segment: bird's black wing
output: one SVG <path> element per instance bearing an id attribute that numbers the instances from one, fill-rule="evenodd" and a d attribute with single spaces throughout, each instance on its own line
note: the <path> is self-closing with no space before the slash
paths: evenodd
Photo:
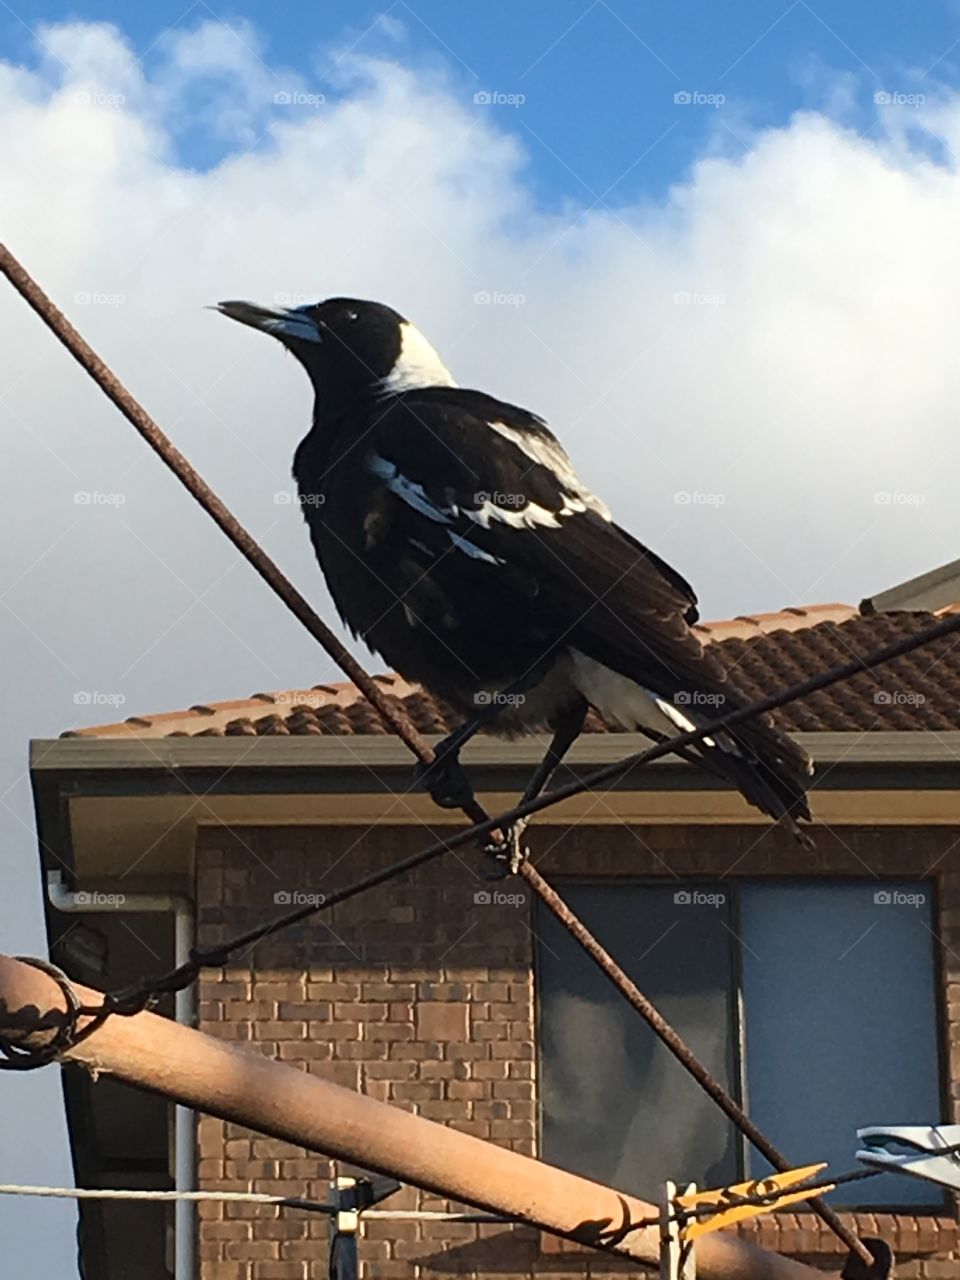
<path id="1" fill-rule="evenodd" d="M 543 422 L 530 413 L 478 393 L 440 387 L 395 397 L 366 440 L 366 465 L 392 497 L 392 523 L 403 521 L 406 536 L 446 554 L 432 574 L 466 572 L 493 591 L 519 574 L 537 596 L 540 609 L 563 619 L 572 645 L 631 653 L 632 677 L 639 679 L 636 664 L 650 666 L 651 687 L 660 692 L 667 671 L 672 670 L 678 687 L 703 687 L 725 678 L 721 667 L 706 654 L 690 625 L 696 620 L 696 597 L 690 585 L 661 558 L 614 523 L 603 503 L 580 483 L 565 452 Z"/>
<path id="2" fill-rule="evenodd" d="M 466 589 L 504 608 L 503 627 L 511 626 L 511 603 L 521 593 L 535 599 L 537 624 L 545 632 L 676 706 L 705 705 L 707 716 L 729 713 L 746 704 L 714 652 L 704 647 L 691 625 L 696 619 L 696 596 L 683 577 L 614 522 L 603 503 L 583 487 L 564 451 L 544 423 L 533 415 L 478 393 L 440 387 L 401 395 L 386 408 L 367 440 L 366 464 L 391 500 L 391 525 L 403 524 L 403 536 L 431 550 L 430 583 L 453 598 Z M 734 780 L 768 812 L 806 816 L 803 780 L 809 771 L 808 756 L 764 716 L 743 724 L 730 739 L 735 748 L 722 763 L 727 773 L 750 769 L 750 776 Z"/>

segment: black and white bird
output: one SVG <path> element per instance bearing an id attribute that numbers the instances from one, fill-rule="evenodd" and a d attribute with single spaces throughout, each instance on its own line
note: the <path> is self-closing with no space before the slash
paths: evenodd
<path id="1" fill-rule="evenodd" d="M 438 802 L 453 804 L 462 799 L 464 780 L 455 758 L 459 747 L 479 725 L 510 734 L 548 725 L 556 736 L 532 788 L 538 790 L 581 729 L 589 705 L 608 721 L 659 740 L 740 708 L 748 701 L 695 633 L 696 595 L 682 576 L 613 521 L 607 506 L 581 483 L 566 453 L 541 417 L 482 392 L 460 388 L 421 331 L 388 306 L 344 297 L 289 309 L 232 301 L 218 304 L 220 313 L 276 337 L 304 366 L 316 392 L 313 425 L 295 453 L 294 474 L 316 554 L 342 621 L 407 680 L 419 683 L 464 715 L 464 727 L 450 737 L 428 784 Z M 805 792 L 812 765 L 804 751 L 763 716 L 689 747 L 682 755 L 737 787 L 747 800 L 806 840 L 796 822 L 810 818 Z"/>

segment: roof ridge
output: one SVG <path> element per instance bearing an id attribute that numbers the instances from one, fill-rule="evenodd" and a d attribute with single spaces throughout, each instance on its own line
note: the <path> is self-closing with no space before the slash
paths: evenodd
<path id="1" fill-rule="evenodd" d="M 717 642 L 735 637 L 744 639 L 760 635 L 767 635 L 779 630 L 794 631 L 806 629 L 828 621 L 838 623 L 860 616 L 859 607 L 841 602 L 799 606 L 789 606 L 777 611 L 738 615 L 734 618 L 696 624 L 694 630 L 711 642 Z"/>

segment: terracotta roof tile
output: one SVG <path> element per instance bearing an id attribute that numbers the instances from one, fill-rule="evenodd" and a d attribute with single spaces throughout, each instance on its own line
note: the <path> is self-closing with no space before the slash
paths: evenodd
<path id="1" fill-rule="evenodd" d="M 960 610 L 960 603 L 932 613 L 921 611 L 861 615 L 852 605 L 824 604 L 703 624 L 697 628 L 705 643 L 715 647 L 744 693 L 756 698 L 926 627 L 939 616 Z M 960 729 L 960 641 L 949 637 L 885 666 L 874 675 L 863 674 L 785 707 L 777 716 L 784 728 L 797 732 Z M 318 736 L 385 735 L 391 731 L 350 682 L 254 695 L 251 699 L 193 706 L 189 710 L 130 717 L 124 722 L 69 731 L 63 736 L 154 738 L 170 736 Z M 449 707 L 393 673 L 374 677 L 399 701 L 418 729 L 425 734 L 445 734 L 457 721 Z M 586 726 L 591 733 L 612 731 L 592 712 Z"/>
<path id="2" fill-rule="evenodd" d="M 780 631 L 794 631 L 811 627 L 821 622 L 830 621 L 841 623 L 859 615 L 857 607 L 838 603 L 802 607 L 796 606 L 778 611 L 753 615 L 740 615 L 732 619 L 698 624 L 695 628 L 705 642 L 720 641 L 732 638 L 751 638 Z"/>

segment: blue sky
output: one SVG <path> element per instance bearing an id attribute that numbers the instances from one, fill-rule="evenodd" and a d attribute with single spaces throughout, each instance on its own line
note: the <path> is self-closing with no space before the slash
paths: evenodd
<path id="1" fill-rule="evenodd" d="M 484 2 L 329 0 L 317 5 L 144 3 L 132 6 L 113 0 L 92 0 L 80 9 L 45 0 L 0 7 L 0 42 L 8 60 L 35 61 L 34 32 L 44 24 L 79 19 L 117 23 L 148 69 L 163 59 L 171 29 L 188 31 L 209 20 L 252 23 L 263 59 L 281 84 L 289 68 L 306 84 L 332 97 L 338 92 L 336 60 L 343 50 L 388 56 L 432 72 L 442 71 L 466 98 L 483 91 L 523 97 L 522 104 L 490 104 L 501 127 L 515 133 L 528 153 L 528 189 L 548 209 L 598 199 L 615 207 L 649 197 L 657 199 L 708 149 L 733 158 L 748 148 L 753 129 L 785 123 L 798 108 L 822 109 L 859 129 L 871 127 L 875 92 L 921 93 L 932 84 L 956 85 L 960 72 L 960 9 L 955 0 L 927 0 L 922 6 L 895 0 L 846 0 L 830 3 L 688 0 L 680 4 L 629 4 L 624 0 L 554 0 L 536 5 L 490 0 Z M 202 169 L 221 157 L 224 142 L 184 123 L 179 141 L 181 159 Z M 723 98 L 722 103 L 676 104 L 673 95 L 685 92 Z"/>

